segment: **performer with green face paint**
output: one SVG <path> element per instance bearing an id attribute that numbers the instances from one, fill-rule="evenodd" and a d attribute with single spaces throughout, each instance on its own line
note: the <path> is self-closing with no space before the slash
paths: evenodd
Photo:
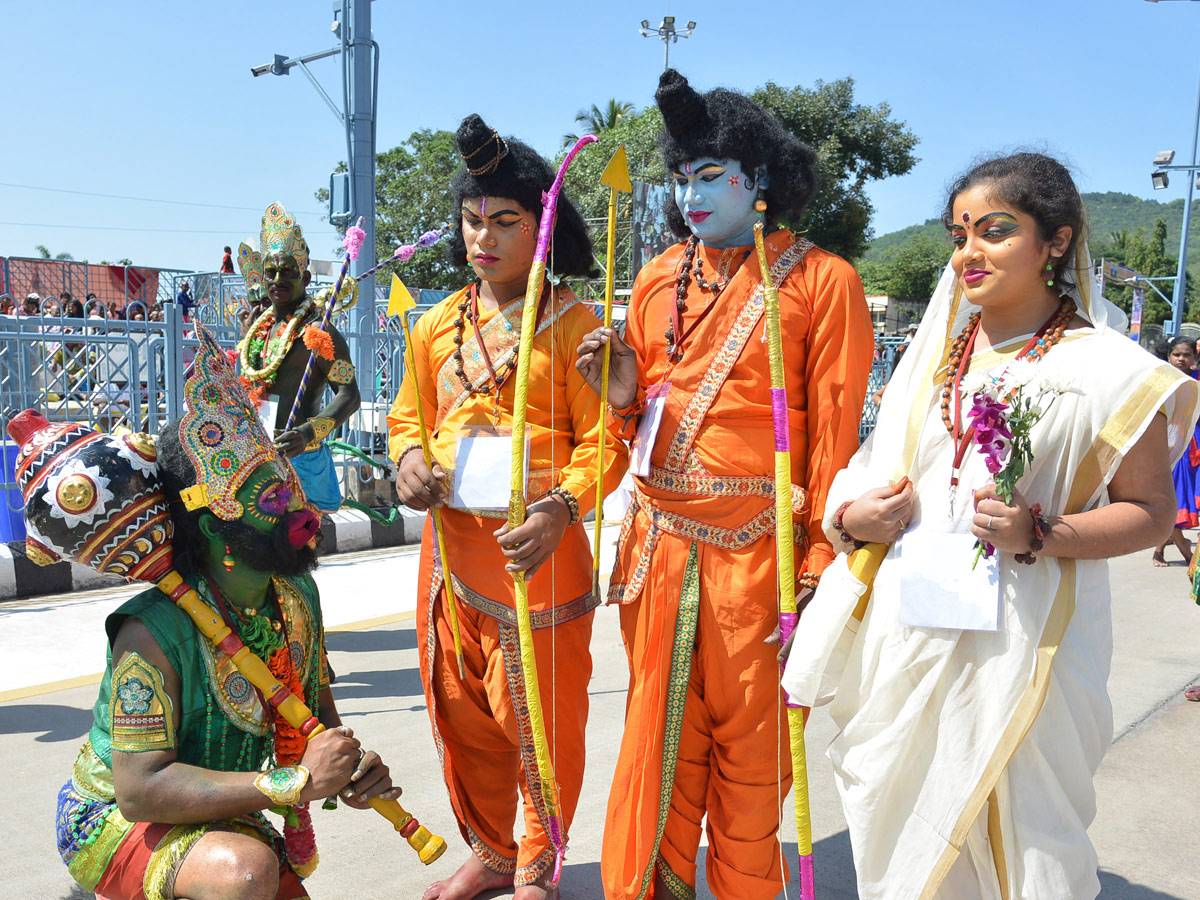
<path id="1" fill-rule="evenodd" d="M 624 340 L 611 329 L 594 330 L 580 346 L 578 366 L 593 387 L 599 387 L 603 343 L 611 342 L 610 430 L 633 440 L 634 496 L 622 532 L 608 601 L 620 604 L 622 630 L 632 670 L 626 727 L 610 794 L 601 869 L 608 900 L 694 898 L 701 823 L 708 818 L 707 886 L 721 900 L 764 900 L 778 896 L 786 877 L 778 836 L 782 801 L 791 784 L 789 735 L 772 633 L 780 620 L 775 540 L 775 420 L 790 432 L 797 591 L 807 593 L 835 554 L 819 528 L 828 484 L 853 452 L 875 342 L 861 284 L 848 263 L 779 227 L 779 218 L 797 221 L 816 190 L 815 154 L 748 98 L 722 88 L 700 95 L 676 71 L 664 72 L 656 97 L 666 125 L 659 142 L 675 187 L 667 218 L 680 242 L 642 269 L 633 288 Z M 787 396 L 772 397 L 762 281 L 754 246 L 754 224 L 766 215 L 766 254 L 780 298 Z"/>
<path id="2" fill-rule="evenodd" d="M 153 441 L 145 435 L 100 437 L 83 428 L 78 444 L 94 441 L 109 448 L 55 468 L 45 461 L 70 443 L 39 415 L 25 412 L 21 479 L 32 508 L 50 506 L 30 536 L 43 551 L 55 545 L 50 530 L 74 529 L 105 553 L 119 554 L 122 540 L 133 554 L 154 554 L 153 539 L 126 538 L 126 529 L 156 515 L 173 523 L 174 565 L 207 606 L 327 728 L 306 743 L 304 736 L 245 677 L 224 642 L 214 645 L 172 599 L 155 587 L 134 597 L 108 618 L 109 654 L 90 733 L 58 798 L 57 846 L 75 881 L 107 900 L 169 900 L 176 897 L 307 898 L 301 882 L 318 864 L 309 803 L 338 794 L 347 805 L 365 809 L 371 797 L 395 798 L 388 767 L 342 726 L 331 693 L 318 591 L 311 578 L 319 523 L 290 464 L 281 456 L 215 341 L 202 327 L 194 371 L 185 388 L 187 414 Z M 166 503 L 130 483 L 128 467 L 161 481 Z M 282 834 L 262 813 L 268 809 L 285 816 Z"/>
<path id="3" fill-rule="evenodd" d="M 313 298 L 307 297 L 309 249 L 298 226 L 282 205 L 275 202 L 264 212 L 259 251 L 242 242 L 237 259 L 251 297 L 265 295 L 272 305 L 251 324 L 239 347 L 244 383 L 269 429 L 274 429 L 279 450 L 291 459 L 311 503 L 322 512 L 339 509 L 342 499 L 330 452 L 323 442 L 359 408 L 361 400 L 346 340 L 331 324 L 326 332 L 318 327 L 332 289 L 326 289 Z M 316 364 L 301 401 L 297 426 L 284 430 L 302 380 L 311 350 L 317 352 Z M 350 308 L 357 299 L 357 284 L 348 276 L 334 308 L 336 313 Z M 333 388 L 333 399 L 326 405 L 323 401 L 326 382 Z"/>

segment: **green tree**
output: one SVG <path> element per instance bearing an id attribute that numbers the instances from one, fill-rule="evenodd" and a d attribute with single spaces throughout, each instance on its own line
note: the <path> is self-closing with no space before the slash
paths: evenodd
<path id="1" fill-rule="evenodd" d="M 453 133 L 442 130 L 421 129 L 415 132 L 401 144 L 376 155 L 376 238 L 377 256 L 381 259 L 399 245 L 414 243 L 422 233 L 459 221 L 457 211 L 451 209 L 450 182 L 460 163 Z M 471 270 L 464 265 L 456 266 L 448 261 L 442 244 L 434 248 L 420 250 L 407 262 L 393 268 L 413 291 L 417 288 L 455 290 L 472 277 Z M 319 201 L 328 203 L 328 189 L 321 189 L 314 194 Z M 339 163 L 338 171 L 345 171 L 345 163 Z"/>
<path id="2" fill-rule="evenodd" d="M 919 139 L 900 121 L 893 120 L 887 102 L 871 107 L 854 102 L 854 79 L 846 78 L 829 83 L 818 81 L 812 89 L 801 86 L 786 88 L 771 82 L 750 95 L 798 137 L 817 150 L 820 181 L 819 191 L 800 222 L 786 223 L 807 235 L 815 243 L 852 261 L 864 254 L 873 236 L 870 223 L 873 207 L 864 191 L 868 182 L 908 172 L 918 160 L 913 151 Z"/>
<path id="3" fill-rule="evenodd" d="M 57 254 L 52 254 L 50 250 L 44 245 L 38 244 L 35 248 L 41 259 L 51 259 L 67 261 L 74 261 L 73 255 L 67 252 L 61 252 Z"/>
<path id="4" fill-rule="evenodd" d="M 1159 279 L 1176 275 L 1177 259 L 1166 255 L 1167 226 L 1165 219 L 1160 217 L 1155 222 L 1149 237 L 1141 226 L 1131 233 L 1127 230 L 1112 232 L 1106 238 L 1092 244 L 1093 257 L 1107 259 L 1125 266 L 1146 277 L 1156 279 L 1153 284 L 1167 296 L 1172 296 L 1172 281 Z M 1144 285 L 1146 297 L 1143 307 L 1143 322 L 1147 324 L 1159 324 L 1171 317 L 1171 306 L 1152 288 Z M 1132 311 L 1133 286 L 1106 280 L 1104 295 L 1127 313 Z M 1200 313 L 1190 281 L 1185 287 L 1186 312 L 1188 321 L 1200 321 Z"/>
<path id="5" fill-rule="evenodd" d="M 578 125 L 582 126 L 583 132 L 598 135 L 613 128 L 629 113 L 633 110 L 633 103 L 610 99 L 603 109 L 594 104 L 587 110 L 581 110 L 577 115 L 575 120 Z M 566 133 L 562 139 L 562 148 L 567 149 L 579 139 L 580 135 L 575 133 Z"/>
<path id="6" fill-rule="evenodd" d="M 942 267 L 946 264 L 949 253 L 947 242 L 918 231 L 896 248 L 887 262 L 862 264 L 868 271 L 874 285 L 882 284 L 888 296 L 913 300 L 927 300 L 931 297 Z M 868 276 L 864 276 L 864 287 Z"/>

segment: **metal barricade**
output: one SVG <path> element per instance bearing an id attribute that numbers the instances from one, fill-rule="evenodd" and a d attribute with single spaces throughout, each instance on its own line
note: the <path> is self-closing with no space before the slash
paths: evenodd
<path id="1" fill-rule="evenodd" d="M 875 349 L 859 430 L 860 441 L 864 441 L 874 428 L 878 417 L 879 405 L 874 399 L 886 385 L 895 367 L 898 352 L 905 342 L 906 338 L 901 336 L 877 336 Z"/>

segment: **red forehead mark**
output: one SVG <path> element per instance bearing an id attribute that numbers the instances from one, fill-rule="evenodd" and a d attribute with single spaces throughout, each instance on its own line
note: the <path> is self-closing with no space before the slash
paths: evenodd
<path id="1" fill-rule="evenodd" d="M 963 222 L 966 224 L 970 222 L 970 214 L 968 211 L 964 211 L 961 216 Z"/>

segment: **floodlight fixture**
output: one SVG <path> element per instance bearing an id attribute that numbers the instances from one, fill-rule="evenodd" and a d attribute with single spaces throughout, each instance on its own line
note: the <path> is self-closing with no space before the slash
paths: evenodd
<path id="1" fill-rule="evenodd" d="M 696 21 L 689 21 L 686 27 L 688 31 L 694 30 L 696 26 Z"/>
<path id="2" fill-rule="evenodd" d="M 642 29 L 648 29 L 650 26 L 649 20 L 643 19 L 640 24 Z"/>
<path id="3" fill-rule="evenodd" d="M 1175 150 L 1164 150 L 1157 153 L 1153 160 L 1153 165 L 1158 166 L 1167 166 L 1171 164 L 1175 156 Z"/>
<path id="4" fill-rule="evenodd" d="M 664 17 L 660 26 L 662 28 L 673 29 L 675 21 L 675 16 L 664 16 Z"/>
<path id="5" fill-rule="evenodd" d="M 1159 190 L 1167 188 L 1169 184 L 1169 177 L 1167 172 L 1163 171 L 1156 171 L 1152 173 L 1152 185 L 1155 190 Z"/>

